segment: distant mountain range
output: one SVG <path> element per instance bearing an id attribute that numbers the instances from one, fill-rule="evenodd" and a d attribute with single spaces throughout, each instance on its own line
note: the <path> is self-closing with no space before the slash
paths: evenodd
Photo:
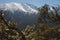
<path id="1" fill-rule="evenodd" d="M 0 4 L 0 9 L 3 10 L 4 10 L 5 18 L 10 21 L 13 21 L 18 23 L 18 27 L 21 28 L 22 28 L 28 25 L 37 24 L 37 18 L 39 14 L 38 13 L 38 8 L 35 6 L 30 4 L 24 3 L 26 4 L 20 3 L 11 2 L 11 3 Z M 55 13 L 54 9 L 52 7 L 48 7 L 50 8 L 49 11 L 53 11 Z M 48 15 L 53 16 L 51 14 Z M 60 11 L 58 11 L 59 12 L 60 14 Z M 49 21 L 48 19 L 47 21 Z"/>
<path id="2" fill-rule="evenodd" d="M 0 9 L 3 10 L 4 10 L 5 18 L 11 21 L 14 21 L 18 23 L 20 25 L 17 25 L 21 27 L 21 28 L 27 25 L 36 24 L 37 23 L 36 20 L 37 22 L 38 12 L 38 8 L 36 6 L 29 4 L 25 3 L 27 4 L 20 3 L 16 3 L 12 2 L 10 3 L 0 4 Z"/>

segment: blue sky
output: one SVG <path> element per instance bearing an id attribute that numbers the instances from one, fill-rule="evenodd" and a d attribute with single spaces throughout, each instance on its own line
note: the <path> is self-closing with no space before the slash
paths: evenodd
<path id="1" fill-rule="evenodd" d="M 59 5 L 60 1 L 58 0 L 0 0 L 0 4 L 12 2 L 22 3 L 26 3 L 35 5 L 35 6 L 39 7 L 45 4 L 53 5 L 57 6 L 55 5 Z"/>

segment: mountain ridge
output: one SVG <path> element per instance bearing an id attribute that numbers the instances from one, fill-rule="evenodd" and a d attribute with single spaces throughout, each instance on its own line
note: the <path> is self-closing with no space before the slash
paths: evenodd
<path id="1" fill-rule="evenodd" d="M 37 9 L 35 9 L 31 7 L 30 6 L 30 5 L 26 3 L 27 4 L 18 3 L 12 2 L 10 3 L 0 4 L 0 9 L 13 11 L 16 10 L 14 11 L 19 10 L 20 10 L 24 12 L 34 13 L 38 13 L 37 8 L 38 7 L 34 7 Z"/>

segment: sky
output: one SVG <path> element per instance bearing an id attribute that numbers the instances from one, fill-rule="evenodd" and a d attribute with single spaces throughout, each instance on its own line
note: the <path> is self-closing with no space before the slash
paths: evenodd
<path id="1" fill-rule="evenodd" d="M 25 3 L 32 4 L 38 7 L 45 5 L 43 4 L 48 4 L 52 6 L 54 5 L 55 6 L 60 5 L 59 2 L 60 4 L 60 0 L 0 0 L 0 4 L 8 3 L 13 2 L 21 3 Z"/>

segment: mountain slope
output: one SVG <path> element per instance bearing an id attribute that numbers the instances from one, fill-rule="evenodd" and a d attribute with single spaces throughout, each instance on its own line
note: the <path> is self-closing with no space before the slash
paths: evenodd
<path id="1" fill-rule="evenodd" d="M 22 28 L 25 27 L 26 25 L 36 24 L 37 23 L 38 11 L 37 9 L 38 9 L 36 6 L 32 6 L 31 4 L 14 3 L 13 1 L 12 3 L 0 4 L 0 9 L 4 10 L 5 17 L 7 20 L 14 21 L 18 23 L 18 27 Z M 31 6 L 30 6 L 31 5 Z"/>

